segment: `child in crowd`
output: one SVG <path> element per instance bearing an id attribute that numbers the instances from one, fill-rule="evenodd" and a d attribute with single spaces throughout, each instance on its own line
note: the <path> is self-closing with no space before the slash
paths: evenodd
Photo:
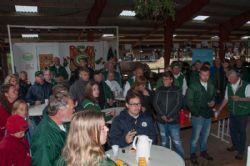
<path id="1" fill-rule="evenodd" d="M 29 143 L 30 143 L 32 135 L 36 125 L 35 124 L 33 121 L 28 118 L 28 107 L 27 103 L 23 100 L 19 99 L 21 100 L 14 101 L 16 102 L 13 105 L 12 111 L 12 115 L 16 115 L 16 114 L 22 117 L 27 121 L 28 125 L 28 131 L 26 133 L 26 138 L 28 139 Z"/>
<path id="2" fill-rule="evenodd" d="M 30 166 L 31 164 L 31 158 L 29 150 L 29 145 L 27 140 L 25 137 L 25 132 L 28 128 L 28 124 L 24 119 L 24 118 L 18 115 L 13 115 L 8 118 L 6 125 L 7 133 L 3 139 L 0 143 L 0 155 L 1 153 L 0 161 L 0 165 L 3 166 Z"/>

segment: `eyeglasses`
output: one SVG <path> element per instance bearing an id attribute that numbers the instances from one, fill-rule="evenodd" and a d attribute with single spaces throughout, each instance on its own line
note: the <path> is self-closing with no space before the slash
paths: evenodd
<path id="1" fill-rule="evenodd" d="M 140 107 L 141 105 L 141 103 L 129 103 L 130 106 L 136 106 Z"/>

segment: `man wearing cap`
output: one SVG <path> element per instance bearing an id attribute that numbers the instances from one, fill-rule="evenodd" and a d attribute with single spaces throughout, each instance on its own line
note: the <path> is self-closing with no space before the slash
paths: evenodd
<path id="1" fill-rule="evenodd" d="M 31 157 L 29 151 L 29 145 L 27 140 L 25 137 L 25 132 L 28 128 L 28 124 L 24 119 L 24 118 L 18 115 L 13 115 L 8 118 L 6 125 L 7 133 L 6 135 L 0 143 L 0 155 L 1 153 L 0 161 L 0 165 L 3 166 L 30 166 L 31 164 Z"/>
<path id="2" fill-rule="evenodd" d="M 242 160 L 244 155 L 246 143 L 246 131 L 248 119 L 248 116 L 250 112 L 250 84 L 249 84 L 241 79 L 240 74 L 241 73 L 238 73 L 234 70 L 229 70 L 227 74 L 228 79 L 229 83 L 226 88 L 225 95 L 224 99 L 218 111 L 222 110 L 227 103 L 228 105 L 228 110 L 230 114 L 230 124 L 229 126 L 230 130 L 230 134 L 233 146 L 229 148 L 226 149 L 231 152 L 236 151 L 238 152 L 235 158 L 239 160 Z"/>
<path id="3" fill-rule="evenodd" d="M 56 160 L 59 158 L 63 148 L 67 134 L 67 127 L 63 124 L 70 121 L 74 110 L 74 103 L 70 95 L 66 92 L 58 92 L 58 93 L 51 95 L 49 100 L 48 111 L 47 109 L 48 116 L 43 117 L 42 121 L 40 123 L 34 133 L 31 142 L 32 165 L 37 166 L 53 166 Z"/>
<path id="4" fill-rule="evenodd" d="M 184 76 L 181 72 L 181 67 L 178 61 L 176 61 L 171 64 L 171 66 L 172 70 L 171 70 L 174 77 L 174 85 L 182 89 L 182 95 L 184 96 L 186 95 L 187 87 L 187 82 Z M 161 77 L 157 82 L 157 88 L 161 87 L 162 85 L 163 87 L 163 80 Z"/>
<path id="5" fill-rule="evenodd" d="M 41 104 L 45 102 L 45 99 L 48 99 L 52 92 L 52 84 L 49 83 L 44 80 L 44 76 L 42 71 L 39 71 L 35 72 L 35 83 L 30 87 L 26 96 L 26 101 L 32 105 L 37 105 Z"/>

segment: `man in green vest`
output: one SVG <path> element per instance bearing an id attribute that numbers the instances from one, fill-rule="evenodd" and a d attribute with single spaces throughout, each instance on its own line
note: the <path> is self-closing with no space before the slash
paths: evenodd
<path id="1" fill-rule="evenodd" d="M 174 61 L 171 65 L 171 69 L 173 76 L 174 74 L 174 79 L 173 81 L 175 86 L 176 86 L 182 89 L 182 95 L 184 96 L 186 95 L 187 87 L 187 82 L 184 76 L 181 72 L 181 67 L 179 62 L 178 61 Z M 158 87 L 163 86 L 163 82 L 161 77 L 157 82 L 157 88 L 160 88 Z"/>
<path id="2" fill-rule="evenodd" d="M 53 74 L 55 79 L 60 82 L 61 81 L 67 80 L 68 78 L 68 73 L 64 66 L 60 65 L 60 58 L 58 57 L 54 57 L 53 60 L 53 64 L 54 62 L 53 67 L 52 65 L 49 69 Z"/>
<path id="3" fill-rule="evenodd" d="M 246 143 L 246 131 L 248 119 L 248 116 L 250 112 L 250 84 L 249 84 L 241 79 L 241 77 L 240 73 L 239 73 L 234 70 L 230 70 L 227 74 L 228 79 L 229 83 L 226 88 L 225 95 L 223 102 L 220 107 L 218 111 L 222 110 L 227 103 L 228 105 L 228 110 L 230 114 L 230 126 L 229 124 L 231 140 L 233 145 L 229 148 L 226 149 L 231 152 L 236 151 L 238 152 L 235 158 L 239 160 L 242 160 L 244 155 Z"/>
<path id="4" fill-rule="evenodd" d="M 67 134 L 67 128 L 62 124 L 70 121 L 74 110 L 74 103 L 70 95 L 66 92 L 60 92 L 50 96 L 48 108 L 47 113 L 48 111 L 48 116 L 44 116 L 43 119 L 37 127 L 33 135 L 31 142 L 32 165 L 37 166 L 53 166 L 56 160 L 59 158 L 64 145 Z"/>
<path id="5" fill-rule="evenodd" d="M 192 120 L 191 118 L 192 126 L 192 134 L 190 142 L 190 159 L 193 165 L 199 165 L 196 154 L 197 148 L 197 144 L 199 144 L 200 150 L 200 156 L 206 159 L 207 160 L 213 160 L 213 157 L 210 156 L 207 151 L 208 149 L 207 144 L 207 140 L 210 132 L 211 124 L 211 119 L 213 115 L 212 107 L 213 108 L 215 104 L 214 97 L 215 99 L 215 89 L 214 85 L 211 80 L 209 80 L 210 75 L 210 71 L 208 67 L 204 66 L 200 68 L 199 80 L 190 83 L 187 93 L 187 105 L 192 115 Z"/>

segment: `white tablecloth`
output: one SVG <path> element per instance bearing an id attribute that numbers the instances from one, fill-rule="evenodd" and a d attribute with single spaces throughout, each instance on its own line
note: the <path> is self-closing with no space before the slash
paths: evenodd
<path id="1" fill-rule="evenodd" d="M 110 112 L 115 111 L 115 116 L 119 115 L 121 111 L 125 109 L 125 107 L 112 107 L 114 108 L 109 108 L 101 110 L 101 112 L 107 113 L 106 114 Z M 110 121 L 109 121 L 105 123 L 112 124 L 112 118 Z"/>
<path id="2" fill-rule="evenodd" d="M 47 105 L 45 104 L 40 104 L 42 105 L 38 105 L 30 106 L 29 109 L 29 116 L 42 116 L 42 113 L 44 109 Z"/>
<path id="3" fill-rule="evenodd" d="M 159 146 L 155 145 L 152 145 L 151 150 L 151 154 L 150 161 L 148 165 L 151 166 L 185 166 L 184 160 L 175 152 L 171 150 L 164 147 Z M 136 157 L 136 152 L 129 149 L 132 147 L 127 147 L 123 149 L 125 149 L 125 153 L 122 153 L 122 149 L 120 148 L 119 150 L 118 159 L 120 159 L 127 163 L 131 166 L 137 166 Z M 108 151 L 105 153 L 112 158 L 112 149 Z"/>

